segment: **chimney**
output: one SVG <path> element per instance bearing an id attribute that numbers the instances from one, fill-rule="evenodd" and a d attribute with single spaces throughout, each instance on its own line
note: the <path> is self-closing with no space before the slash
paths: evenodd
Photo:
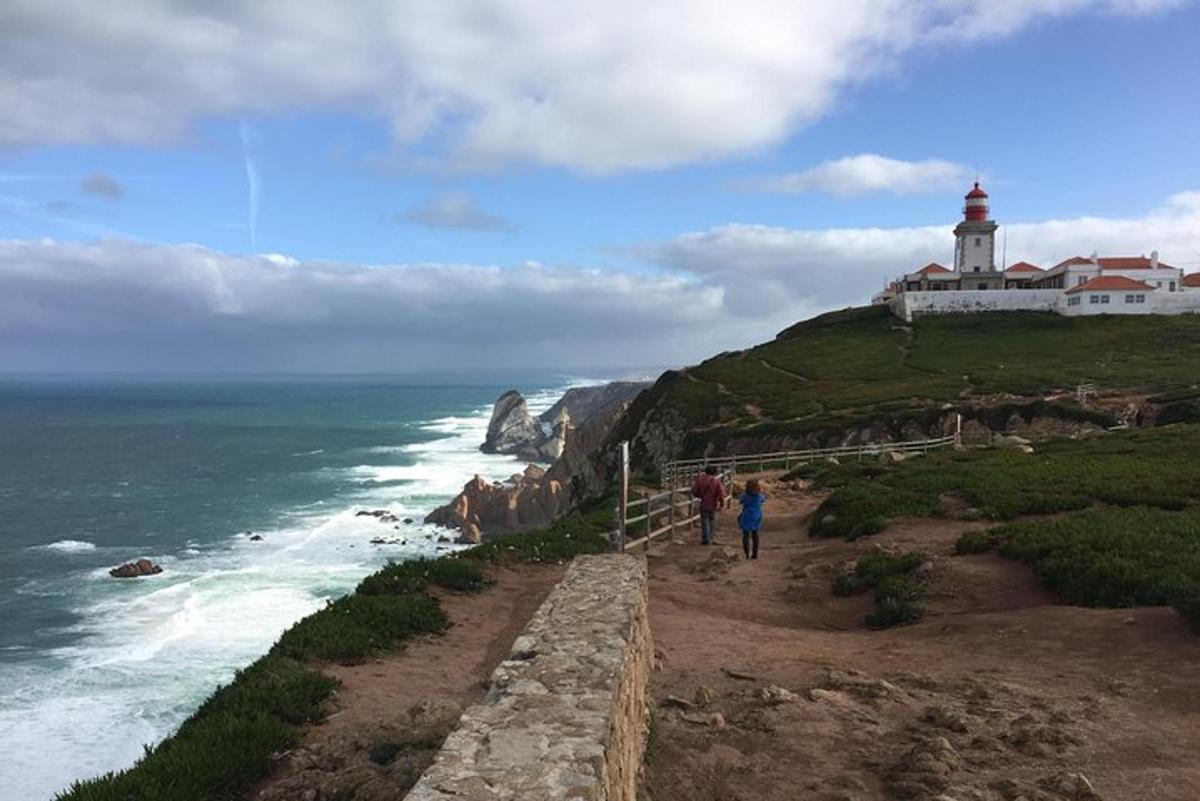
<path id="1" fill-rule="evenodd" d="M 1158 254 L 1158 250 L 1152 250 L 1150 257 L 1150 269 L 1157 269 L 1159 261 Z"/>

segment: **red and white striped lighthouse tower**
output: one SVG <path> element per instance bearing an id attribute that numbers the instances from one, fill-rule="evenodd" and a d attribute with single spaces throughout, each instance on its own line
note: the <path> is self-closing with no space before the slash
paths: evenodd
<path id="1" fill-rule="evenodd" d="M 995 234 L 998 224 L 989 218 L 990 211 L 988 195 L 976 180 L 973 188 L 965 195 L 964 218 L 955 228 L 956 245 L 955 256 L 955 271 L 961 274 L 961 288 L 974 290 L 1003 288 L 1003 277 L 995 268 Z"/>

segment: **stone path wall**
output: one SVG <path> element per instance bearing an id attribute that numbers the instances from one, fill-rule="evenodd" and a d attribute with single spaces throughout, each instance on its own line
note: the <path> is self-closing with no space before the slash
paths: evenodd
<path id="1" fill-rule="evenodd" d="M 652 649 L 647 613 L 647 577 L 644 559 L 626 555 L 578 556 L 494 673 L 487 698 L 464 713 L 457 729 L 447 738 L 435 762 L 405 798 L 409 801 L 473 801 L 577 799 L 581 801 L 635 801 L 637 775 L 645 743 L 645 699 Z"/>

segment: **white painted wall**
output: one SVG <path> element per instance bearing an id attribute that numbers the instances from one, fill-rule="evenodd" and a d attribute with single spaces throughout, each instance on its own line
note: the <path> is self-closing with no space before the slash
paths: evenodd
<path id="1" fill-rule="evenodd" d="M 958 269 L 966 276 L 974 272 L 974 267 L 978 266 L 982 272 L 994 271 L 994 233 L 972 233 L 968 232 L 961 235 L 958 249 L 959 259 Z"/>
<path id="2" fill-rule="evenodd" d="M 903 292 L 891 301 L 891 307 L 894 315 L 910 322 L 914 317 L 928 314 L 1023 310 L 1040 311 L 1057 311 L 1061 290 L 1008 289 L 1008 290 L 967 291 Z"/>

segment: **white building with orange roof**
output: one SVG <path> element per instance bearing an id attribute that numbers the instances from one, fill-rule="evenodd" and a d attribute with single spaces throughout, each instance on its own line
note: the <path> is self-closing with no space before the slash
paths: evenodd
<path id="1" fill-rule="evenodd" d="M 990 217 L 989 197 L 977 182 L 965 197 L 964 219 L 955 227 L 954 265 L 949 268 L 933 262 L 886 285 L 883 291 L 873 296 L 872 303 L 888 304 L 897 315 L 907 320 L 925 314 L 1017 310 L 1056 312 L 1063 315 L 1200 313 L 1200 272 L 1185 276 L 1183 270 L 1160 261 L 1156 250 L 1148 256 L 1074 256 L 1045 269 L 1024 260 L 998 270 L 995 263 L 995 235 L 998 225 Z"/>

